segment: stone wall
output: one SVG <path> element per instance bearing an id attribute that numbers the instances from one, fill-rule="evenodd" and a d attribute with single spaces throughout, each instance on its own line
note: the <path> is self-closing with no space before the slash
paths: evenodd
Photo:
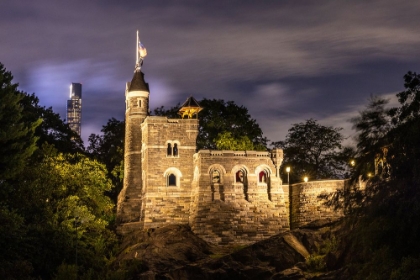
<path id="1" fill-rule="evenodd" d="M 122 234 L 134 230 L 160 227 L 172 224 L 189 224 L 194 232 L 206 241 L 220 245 L 235 244 L 247 244 L 262 240 L 288 229 L 302 226 L 317 219 L 342 217 L 342 213 L 334 211 L 323 205 L 323 201 L 317 197 L 321 194 L 330 193 L 344 187 L 344 180 L 320 181 L 296 184 L 289 186 L 283 184 L 278 172 L 283 160 L 282 150 L 276 149 L 270 152 L 244 151 L 217 151 L 203 150 L 196 153 L 196 139 L 198 132 L 198 119 L 169 119 L 165 117 L 149 116 L 144 119 L 142 114 L 135 112 L 126 121 L 126 147 L 124 187 L 118 198 L 117 215 L 120 223 L 119 230 Z M 176 179 L 172 183 L 168 180 L 171 173 Z"/>
<path id="2" fill-rule="evenodd" d="M 291 229 L 297 228 L 316 220 L 321 219 L 334 219 L 342 217 L 343 213 L 341 211 L 337 211 L 324 205 L 324 201 L 318 197 L 322 194 L 328 194 L 334 192 L 339 189 L 343 189 L 346 181 L 342 180 L 324 180 L 320 181 L 315 181 L 290 185 L 290 203 L 291 201 L 290 213 Z"/>
<path id="3" fill-rule="evenodd" d="M 221 245 L 230 244 L 246 244 L 267 238 L 289 228 L 288 197 L 284 195 L 281 179 L 277 175 L 276 168 L 273 163 L 272 155 L 268 152 L 244 151 L 216 151 L 202 150 L 195 155 L 194 180 L 193 184 L 191 214 L 189 222 L 193 232 L 207 241 Z M 245 175 L 242 183 L 237 179 L 236 174 L 239 170 L 243 170 Z M 217 180 L 213 178 L 215 174 L 221 176 Z M 267 178 L 258 178 L 264 174 L 267 174 Z"/>
<path id="4" fill-rule="evenodd" d="M 141 153 L 142 149 L 141 126 L 148 113 L 148 101 L 149 92 L 145 91 L 138 91 L 128 92 L 129 84 L 128 82 L 126 90 L 125 134 L 124 161 L 124 177 L 123 188 L 118 197 L 117 210 L 117 222 L 122 224 L 133 223 L 141 223 L 140 211 L 142 202 L 142 192 L 144 191 L 142 187 L 142 173 L 138 171 L 141 166 Z"/>
<path id="5" fill-rule="evenodd" d="M 144 188 L 142 210 L 142 219 L 144 222 L 144 228 L 154 228 L 172 224 L 188 224 L 191 200 L 191 188 L 194 168 L 193 163 L 193 158 L 196 148 L 196 139 L 198 131 L 198 119 L 168 119 L 164 117 L 149 116 L 142 125 L 143 150 L 142 167 L 139 171 L 144 173 Z M 176 176 L 176 185 L 168 185 L 168 177 L 170 173 Z M 168 143 L 172 150 L 172 154 L 168 156 Z M 173 151 L 176 143 L 177 154 Z"/>

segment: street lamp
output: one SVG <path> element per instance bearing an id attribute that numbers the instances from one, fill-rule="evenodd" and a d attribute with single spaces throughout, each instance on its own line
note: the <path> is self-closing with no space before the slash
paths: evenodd
<path id="1" fill-rule="evenodd" d="M 287 181 L 289 186 L 290 183 L 289 178 L 289 174 L 291 169 L 290 167 L 286 167 L 286 170 L 288 177 L 287 176 L 288 179 Z"/>

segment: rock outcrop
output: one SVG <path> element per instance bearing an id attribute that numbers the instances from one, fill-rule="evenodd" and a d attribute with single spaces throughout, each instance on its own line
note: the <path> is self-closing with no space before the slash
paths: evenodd
<path id="1" fill-rule="evenodd" d="M 337 222 L 326 220 L 310 224 L 303 228 L 285 232 L 248 246 L 217 246 L 209 244 L 195 235 L 190 229 L 188 225 L 173 225 L 148 231 L 134 232 L 125 236 L 122 246 L 123 250 L 118 257 L 117 263 L 121 263 L 136 260 L 141 268 L 137 270 L 135 279 L 346 279 L 344 270 L 334 270 L 340 255 L 334 243 L 337 233 Z M 328 261 L 334 265 L 327 264 Z"/>

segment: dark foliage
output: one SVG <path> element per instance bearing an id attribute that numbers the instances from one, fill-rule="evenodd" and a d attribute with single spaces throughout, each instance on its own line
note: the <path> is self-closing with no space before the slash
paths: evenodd
<path id="1" fill-rule="evenodd" d="M 199 114 L 199 133 L 197 139 L 197 149 L 217 149 L 216 140 L 218 136 L 229 131 L 233 138 L 239 141 L 245 137 L 251 141 L 255 150 L 266 150 L 268 139 L 264 137 L 261 129 L 255 119 L 250 116 L 248 109 L 243 106 L 239 106 L 232 101 L 226 101 L 219 99 L 202 99 L 199 103 L 203 109 Z M 165 110 L 163 106 L 155 109 L 154 112 L 156 115 L 167 116 L 173 118 L 179 117 L 177 113 L 180 105 L 179 104 L 175 107 Z"/>
<path id="2" fill-rule="evenodd" d="M 418 222 L 420 218 L 420 146 L 420 107 L 418 106 L 420 98 L 420 77 L 414 73 L 409 72 L 405 77 L 405 90 L 397 95 L 401 104 L 399 108 L 393 108 L 389 110 L 385 108 L 386 100 L 378 98 L 372 98 L 366 110 L 362 111 L 358 118 L 353 119 L 354 125 L 358 133 L 358 151 L 353 178 L 354 187 L 336 196 L 333 205 L 344 207 L 346 215 L 346 227 L 349 233 L 347 237 L 348 254 L 347 264 L 356 279 L 418 279 L 420 275 L 419 265 L 420 261 L 420 226 Z M 342 198 L 345 203 L 338 203 Z M 364 177 L 366 181 L 358 181 Z"/>
<path id="3" fill-rule="evenodd" d="M 154 115 L 159 116 L 165 116 L 169 118 L 178 118 L 180 117 L 178 113 L 180 108 L 180 103 L 177 104 L 177 105 L 168 109 L 165 109 L 164 106 L 159 107 L 154 109 L 153 111 Z"/>
<path id="4" fill-rule="evenodd" d="M 26 107 L 24 106 L 26 94 L 17 89 L 18 84 L 12 82 L 13 78 L 12 74 L 5 69 L 0 62 L 0 184 L 3 179 L 11 178 L 24 169 L 28 159 L 36 149 L 35 143 L 39 139 L 35 136 L 35 132 L 42 122 L 39 116 L 30 119 L 26 118 Z"/>
<path id="5" fill-rule="evenodd" d="M 283 166 L 290 166 L 291 170 L 290 175 L 290 182 L 295 182 L 302 181 L 304 176 L 308 176 L 311 180 L 320 179 L 343 178 L 349 164 L 349 160 L 352 156 L 353 151 L 349 148 L 342 149 L 341 143 L 344 137 L 340 134 L 341 128 L 336 128 L 319 125 L 316 120 L 310 119 L 306 121 L 307 122 L 295 124 L 290 128 L 285 141 L 272 142 L 273 147 L 283 148 L 284 152 L 284 159 Z M 281 171 L 284 175 L 284 170 Z"/>
<path id="6" fill-rule="evenodd" d="M 89 137 L 89 145 L 87 149 L 90 156 L 104 164 L 105 164 L 108 172 L 108 176 L 112 181 L 113 187 L 109 194 L 115 203 L 118 195 L 122 188 L 123 170 L 123 159 L 125 127 L 125 121 L 120 121 L 112 117 L 101 129 L 102 135 L 92 134 Z"/>
<path id="7" fill-rule="evenodd" d="M 105 167 L 96 161 L 89 159 L 77 151 L 83 151 L 82 141 L 51 109 L 39 106 L 37 97 L 18 91 L 17 84 L 12 84 L 12 75 L 0 65 L 0 221 L 0 279 L 52 279 L 54 275 L 72 277 L 65 268 L 72 267 L 74 279 L 78 276 L 85 279 L 103 279 L 108 261 L 111 257 L 116 241 L 115 235 L 109 228 L 114 218 L 113 210 L 114 204 L 103 193 L 111 190 L 111 184 L 106 175 Z"/>
<path id="8" fill-rule="evenodd" d="M 199 114 L 199 132 L 197 142 L 197 149 L 216 149 L 215 139 L 220 133 L 229 132 L 236 139 L 241 139 L 244 135 L 249 139 L 258 150 L 267 147 L 268 138 L 264 137 L 261 129 L 255 119 L 250 116 L 248 109 L 243 106 L 238 106 L 232 101 L 228 101 L 212 99 L 204 99 L 199 102 L 203 109 Z"/>
<path id="9" fill-rule="evenodd" d="M 36 128 L 35 135 L 40 139 L 36 142 L 39 148 L 46 143 L 54 146 L 59 152 L 68 153 L 72 153 L 83 152 L 84 150 L 83 142 L 78 134 L 71 129 L 60 117 L 59 115 L 53 111 L 51 107 L 47 108 L 39 105 L 39 99 L 33 94 L 30 95 L 26 94 L 22 101 L 25 112 L 25 118 L 29 121 L 38 118 L 42 120 L 42 124 Z"/>

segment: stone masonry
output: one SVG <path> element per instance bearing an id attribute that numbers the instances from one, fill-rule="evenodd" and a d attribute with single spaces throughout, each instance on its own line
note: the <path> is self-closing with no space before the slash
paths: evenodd
<path id="1" fill-rule="evenodd" d="M 149 86 L 144 80 L 144 75 L 138 66 L 131 81 L 126 88 L 126 115 L 124 163 L 124 184 L 117 201 L 117 219 L 119 232 L 124 234 L 130 231 L 161 227 L 172 224 L 189 224 L 194 233 L 208 242 L 222 245 L 233 244 L 247 244 L 264 239 L 291 228 L 298 227 L 320 218 L 336 218 L 343 214 L 324 207 L 318 195 L 332 192 L 344 186 L 344 181 L 322 181 L 296 184 L 289 186 L 283 184 L 279 172 L 283 159 L 283 150 L 275 149 L 269 152 L 251 151 L 225 151 L 205 150 L 197 151 L 196 142 L 198 127 L 198 118 L 178 119 L 149 115 Z"/>
<path id="2" fill-rule="evenodd" d="M 191 203 L 191 187 L 193 179 L 193 159 L 196 149 L 196 139 L 198 132 L 198 119 L 168 119 L 164 117 L 149 116 L 142 125 L 143 144 L 142 155 L 142 166 L 144 193 L 142 207 L 142 220 L 144 223 L 144 228 L 154 228 L 163 226 L 169 224 L 187 224 L 189 219 Z M 172 174 L 175 176 L 175 184 L 168 184 L 168 176 Z M 178 151 L 175 156 L 172 148 L 176 145 Z M 168 156 L 168 144 L 172 149 L 172 153 Z"/>
<path id="3" fill-rule="evenodd" d="M 320 195 L 330 194 L 338 190 L 342 190 L 346 187 L 347 181 L 343 180 L 322 180 L 320 181 L 315 181 L 311 182 L 294 184 L 290 186 L 291 208 L 290 218 L 291 222 L 291 228 L 297 228 L 315 220 L 322 219 L 335 219 L 340 217 L 343 215 L 342 211 L 335 210 L 325 205 L 325 201 L 319 198 Z"/>
<path id="4" fill-rule="evenodd" d="M 246 243 L 253 242 L 264 239 L 289 228 L 289 222 L 288 218 L 289 212 L 287 207 L 288 197 L 283 191 L 281 179 L 276 176 L 276 168 L 271 157 L 276 156 L 277 149 L 274 153 L 250 151 L 219 151 L 201 150 L 195 156 L 194 179 L 192 193 L 192 199 L 191 216 L 189 221 L 193 231 L 206 240 L 217 244 Z M 244 180 L 238 181 L 237 174 L 243 171 Z M 213 178 L 216 173 L 217 179 Z"/>

